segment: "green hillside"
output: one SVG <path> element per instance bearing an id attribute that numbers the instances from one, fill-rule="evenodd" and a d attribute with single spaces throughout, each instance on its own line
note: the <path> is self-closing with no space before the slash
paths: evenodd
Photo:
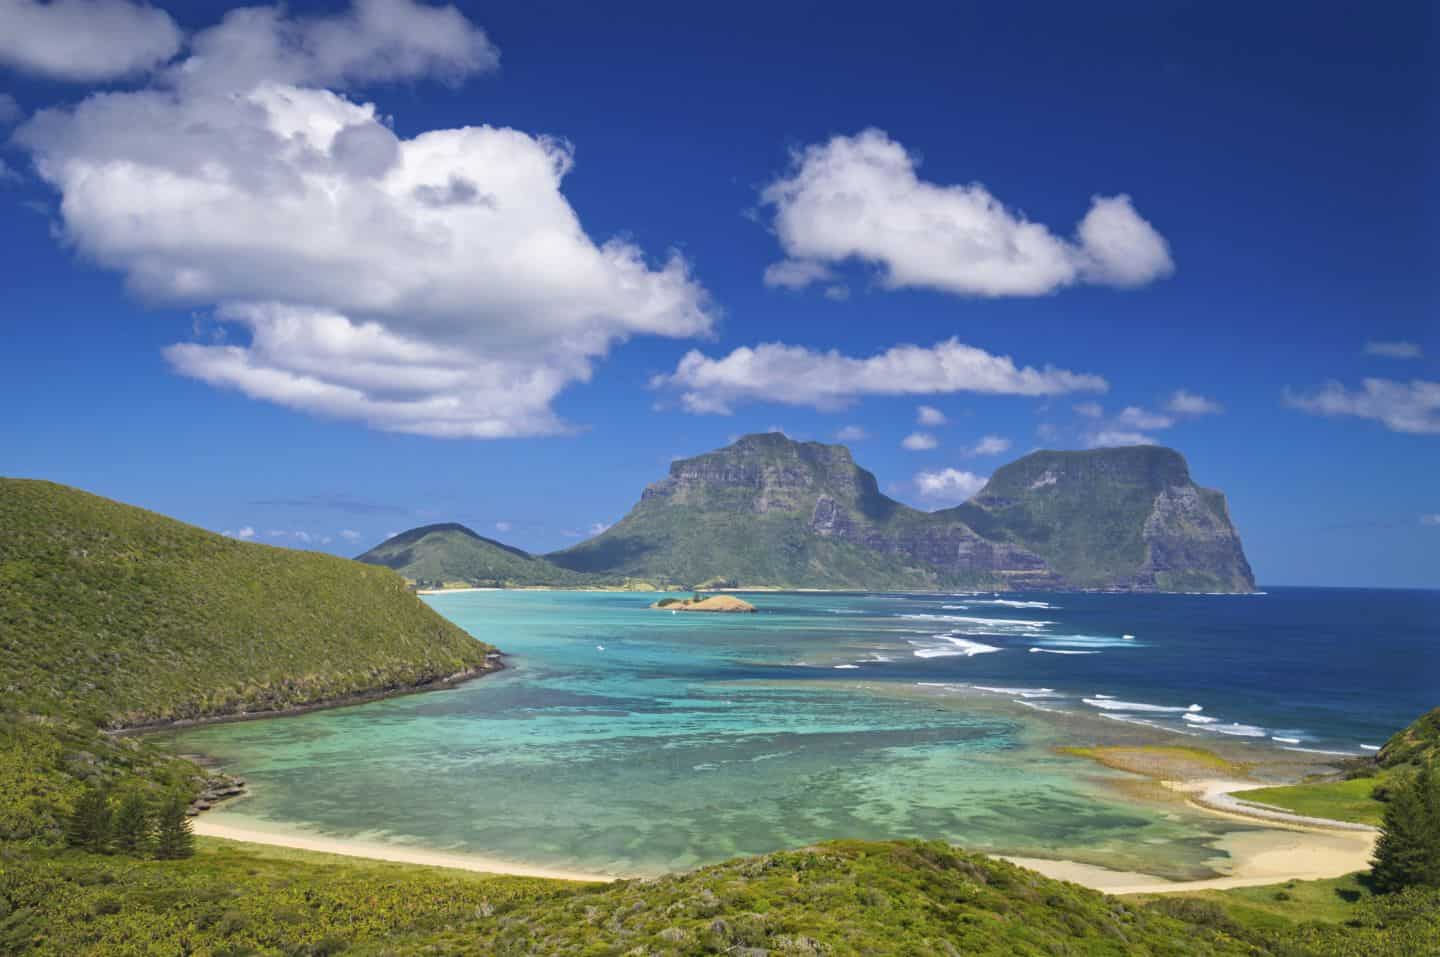
<path id="1" fill-rule="evenodd" d="M 846 841 L 745 859 L 655 880 L 583 885 L 392 864 L 220 841 L 202 841 L 198 858 L 177 862 L 152 862 L 12 848 L 0 877 L 0 952 L 41 957 L 105 957 L 158 954 L 395 957 L 406 955 L 557 955 L 673 957 L 712 954 L 808 957 L 971 955 L 1191 957 L 1415 957 L 1432 952 L 1440 931 L 1440 891 L 1417 889 L 1379 899 L 1353 878 L 1142 900 L 1110 897 L 939 843 Z"/>
<path id="2" fill-rule="evenodd" d="M 508 586 L 543 585 L 581 587 L 610 581 L 560 567 L 516 548 L 479 535 L 464 525 L 445 523 L 411 529 L 388 539 L 356 558 L 360 562 L 392 568 L 410 580 L 432 585 L 457 584 Z"/>
<path id="3" fill-rule="evenodd" d="M 1417 765 L 1428 763 L 1440 765 L 1440 707 L 1436 707 L 1390 738 L 1377 755 L 1378 764 L 1383 768 L 1392 770 L 1407 765 Z"/>
<path id="4" fill-rule="evenodd" d="M 1377 826 L 1382 822 L 1387 796 L 1397 782 L 1412 774 L 1419 766 L 1427 763 L 1440 767 L 1440 707 L 1436 707 L 1392 736 L 1373 759 L 1354 759 L 1343 775 L 1295 784 L 1237 792 L 1237 797 L 1286 809 L 1303 815 L 1329 818 Z"/>
<path id="5" fill-rule="evenodd" d="M 55 807 L 65 805 L 81 779 L 127 775 L 142 765 L 182 776 L 188 771 L 144 744 L 101 737 L 97 729 L 132 727 L 155 722 L 268 711 L 429 684 L 486 667 L 487 648 L 425 606 L 395 573 L 322 554 L 298 552 L 232 540 L 150 512 L 48 482 L 0 478 L 0 760 L 0 835 L 52 827 Z"/>

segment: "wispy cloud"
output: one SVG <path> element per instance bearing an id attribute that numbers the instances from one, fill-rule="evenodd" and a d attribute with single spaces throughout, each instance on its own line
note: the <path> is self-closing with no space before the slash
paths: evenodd
<path id="1" fill-rule="evenodd" d="M 1156 445 L 1160 442 L 1154 437 L 1140 432 L 1110 429 L 1106 429 L 1087 435 L 1086 443 L 1089 448 L 1097 448 L 1142 445 Z"/>
<path id="2" fill-rule="evenodd" d="M 944 413 L 937 408 L 927 405 L 919 405 L 917 409 L 917 421 L 920 425 L 933 427 L 945 425 L 948 420 Z"/>
<path id="3" fill-rule="evenodd" d="M 911 451 L 923 451 L 935 449 L 939 445 L 936 437 L 928 433 L 920 432 L 915 432 L 906 436 L 901 443 L 902 448 Z"/>
<path id="4" fill-rule="evenodd" d="M 1416 379 L 1408 382 L 1377 378 L 1363 379 L 1359 389 L 1351 389 L 1334 380 L 1307 394 L 1286 389 L 1283 398 L 1286 405 L 1310 414 L 1333 417 L 1347 416 L 1378 421 L 1392 431 L 1419 434 L 1440 434 L 1440 383 Z"/>
<path id="5" fill-rule="evenodd" d="M 863 428 L 857 425 L 848 425 L 843 427 L 836 432 L 836 439 L 841 442 L 850 442 L 863 441 L 869 437 L 868 432 Z"/>
<path id="6" fill-rule="evenodd" d="M 358 499 L 343 495 L 318 494 L 309 496 L 252 500 L 250 504 L 260 506 L 329 510 L 359 515 L 382 514 L 409 515 L 416 514 L 414 510 L 407 507 Z"/>
<path id="7" fill-rule="evenodd" d="M 257 533 L 253 526 L 245 525 L 236 530 L 225 529 L 222 533 L 223 535 L 243 540 L 255 539 Z"/>
<path id="8" fill-rule="evenodd" d="M 1420 516 L 1420 524 L 1427 526 L 1440 526 L 1440 513 L 1429 513 Z"/>
<path id="9" fill-rule="evenodd" d="M 1214 400 L 1184 389 L 1175 391 L 1165 405 L 1167 410 L 1178 415 L 1198 416 L 1223 413 L 1223 406 Z"/>
<path id="10" fill-rule="evenodd" d="M 834 350 L 826 352 L 776 342 L 738 348 L 722 358 L 711 358 L 694 349 L 685 355 L 673 373 L 652 377 L 651 388 L 678 390 L 682 407 L 694 414 L 730 414 L 737 404 L 766 401 L 831 410 L 842 408 L 862 397 L 967 393 L 1027 396 L 1043 396 L 1079 392 L 1105 392 L 1109 383 L 1098 375 L 1071 372 L 1048 365 L 1041 368 L 1018 366 L 1010 356 L 997 356 L 952 338 L 928 347 L 903 343 L 870 357 L 851 357 Z"/>
<path id="11" fill-rule="evenodd" d="M 1423 349 L 1417 344 L 1412 342 L 1399 340 L 1369 340 L 1364 345 L 1363 352 L 1367 355 L 1396 359 L 1417 359 L 1423 357 Z"/>
<path id="12" fill-rule="evenodd" d="M 1008 438 L 992 435 L 987 435 L 982 438 L 964 452 L 967 456 L 976 457 L 995 455 L 1008 451 L 1013 444 Z"/>

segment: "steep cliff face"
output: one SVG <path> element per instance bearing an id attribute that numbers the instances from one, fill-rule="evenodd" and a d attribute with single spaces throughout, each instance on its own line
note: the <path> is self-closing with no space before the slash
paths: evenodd
<path id="1" fill-rule="evenodd" d="M 856 465 L 846 447 L 794 441 L 778 433 L 745 436 L 729 447 L 673 463 L 669 476 L 649 486 L 629 515 L 597 538 L 547 558 L 566 568 L 693 584 L 717 578 L 745 584 L 873 588 L 984 587 L 1007 588 L 1107 588 L 1194 591 L 1253 591 L 1253 580 L 1220 493 L 1195 486 L 1180 454 L 1152 447 L 1031 455 L 999 470 L 972 503 L 930 514 L 883 496 L 873 475 Z"/>
<path id="2" fill-rule="evenodd" d="M 922 588 L 943 586 L 947 578 L 939 569 L 914 561 L 902 551 L 867 547 L 865 531 L 891 521 L 897 511 L 912 511 L 880 494 L 874 476 L 856 466 L 846 447 L 792 441 L 779 433 L 748 435 L 726 448 L 673 463 L 668 477 L 647 487 L 635 508 L 620 522 L 592 540 L 546 557 L 556 564 L 577 571 L 619 573 L 652 580 L 691 584 L 720 579 L 741 584 L 779 584 L 805 587 Z M 817 515 L 822 526 L 827 514 L 849 531 L 843 534 L 816 532 Z"/>
<path id="3" fill-rule="evenodd" d="M 963 521 L 987 539 L 1018 545 L 1040 556 L 1059 579 L 1069 587 L 1151 590 L 1244 592 L 1254 590 L 1253 576 L 1221 492 L 1199 487 L 1192 481 L 1184 458 L 1176 451 L 1151 445 L 1077 452 L 1038 451 L 996 471 L 985 487 L 967 504 L 935 514 Z"/>

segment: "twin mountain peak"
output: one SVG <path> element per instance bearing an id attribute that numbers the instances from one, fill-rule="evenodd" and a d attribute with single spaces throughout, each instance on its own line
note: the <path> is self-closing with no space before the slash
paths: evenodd
<path id="1" fill-rule="evenodd" d="M 601 534 L 565 550 L 539 557 L 483 537 L 458 524 L 431 525 L 401 533 L 358 557 L 360 561 L 388 566 L 424 584 L 459 584 L 663 587 L 805 587 L 897 590 L 969 587 L 1020 590 L 1084 589 L 1191 592 L 1251 592 L 1255 582 L 1221 492 L 1196 486 L 1183 456 L 1167 447 L 1143 446 L 1076 451 L 1037 451 L 997 470 L 977 496 L 956 507 L 926 513 L 883 495 L 873 474 L 858 466 L 846 446 L 796 441 L 775 432 L 746 435 L 727 447 L 672 463 L 669 476 L 649 486 L 627 516 Z"/>

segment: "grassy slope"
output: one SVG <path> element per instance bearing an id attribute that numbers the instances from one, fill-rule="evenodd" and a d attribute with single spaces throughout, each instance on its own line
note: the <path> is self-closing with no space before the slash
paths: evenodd
<path id="1" fill-rule="evenodd" d="M 166 785 L 185 781 L 194 769 L 140 743 L 102 737 L 97 728 L 299 706 L 366 692 L 418 685 L 483 665 L 487 649 L 410 595 L 400 575 L 333 557 L 239 542 L 145 511 L 47 482 L 0 479 L 0 716 L 0 836 L 54 836 L 54 820 L 84 780 L 145 778 Z"/>
<path id="2" fill-rule="evenodd" d="M 508 545 L 481 536 L 464 526 L 452 523 L 415 528 L 390 538 L 357 557 L 356 561 L 391 568 L 409 579 L 431 583 L 457 583 L 505 586 L 547 585 L 578 587 L 608 583 L 608 579 L 572 571 Z"/>
<path id="3" fill-rule="evenodd" d="M 0 879 L 8 913 L 0 922 L 0 950 L 32 954 L 118 955 L 179 952 L 181 940 L 195 953 L 497 954 L 656 954 L 757 953 L 896 954 L 1238 955 L 1255 953 L 1249 946 L 1137 906 L 939 844 L 841 842 L 747 859 L 655 880 L 591 886 L 476 875 L 203 842 L 200 857 L 172 865 L 118 861 L 73 852 L 13 856 Z"/>
<path id="4" fill-rule="evenodd" d="M 1148 901 L 1152 908 L 1256 942 L 1264 952 L 1297 957 L 1412 957 L 1440 954 L 1440 890 L 1413 889 L 1399 895 L 1375 896 L 1361 875 L 1349 875 L 1335 879 L 1316 881 L 1292 881 L 1274 885 L 1169 896 Z"/>
<path id="5" fill-rule="evenodd" d="M 1385 806 L 1371 796 L 1378 781 L 1374 778 L 1356 778 L 1345 780 L 1262 788 L 1238 792 L 1234 796 L 1241 799 L 1283 808 L 1302 815 L 1378 826 Z"/>
<path id="6" fill-rule="evenodd" d="M 1409 773 L 1418 763 L 1440 761 L 1440 708 L 1435 708 L 1392 736 L 1381 749 L 1374 764 L 1343 780 L 1313 781 L 1294 785 L 1259 789 L 1237 793 L 1236 797 L 1280 807 L 1307 815 L 1374 825 L 1379 825 L 1385 805 L 1373 796 L 1377 788 L 1382 792 L 1396 775 Z"/>

